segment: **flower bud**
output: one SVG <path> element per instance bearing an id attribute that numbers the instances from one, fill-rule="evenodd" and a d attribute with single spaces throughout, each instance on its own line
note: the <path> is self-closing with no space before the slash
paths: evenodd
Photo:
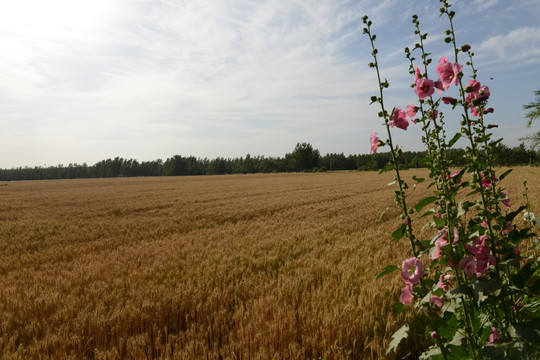
<path id="1" fill-rule="evenodd" d="M 377 101 L 377 97 L 375 96 L 371 96 L 371 98 L 370 98 L 372 102 L 376 102 Z"/>
<path id="2" fill-rule="evenodd" d="M 470 50 L 471 46 L 470 48 L 470 45 L 466 44 L 462 46 L 461 49 L 462 52 L 466 52 Z"/>
<path id="3" fill-rule="evenodd" d="M 452 39 L 451 37 L 447 37 L 444 39 L 445 43 L 449 43 L 453 40 Z"/>

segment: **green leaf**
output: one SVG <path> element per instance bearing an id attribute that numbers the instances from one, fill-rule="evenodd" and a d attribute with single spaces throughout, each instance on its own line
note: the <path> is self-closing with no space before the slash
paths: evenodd
<path id="1" fill-rule="evenodd" d="M 386 212 L 392 207 L 396 206 L 394 205 L 389 205 L 381 214 L 379 218 L 379 220 L 381 220 Z"/>
<path id="2" fill-rule="evenodd" d="M 396 314 L 400 314 L 403 310 L 404 308 L 404 304 L 400 302 L 393 304 L 392 306 L 394 309 L 396 313 Z"/>
<path id="3" fill-rule="evenodd" d="M 453 138 L 452 138 L 448 144 L 448 148 L 452 147 L 462 136 L 463 135 L 459 132 L 455 134 Z"/>
<path id="4" fill-rule="evenodd" d="M 464 334 L 464 332 L 458 331 L 457 330 L 453 337 L 451 342 L 448 344 L 454 345 L 460 347 L 462 346 L 463 339 L 467 338 L 466 337 Z"/>
<path id="5" fill-rule="evenodd" d="M 434 216 L 433 218 L 437 228 L 440 229 L 442 229 L 445 225 L 445 220 L 441 218 L 440 220 L 438 217 Z"/>
<path id="6" fill-rule="evenodd" d="M 506 171 L 501 175 L 499 176 L 499 180 L 503 180 L 513 169 L 510 169 Z"/>
<path id="7" fill-rule="evenodd" d="M 413 176 L 413 180 L 414 180 L 418 183 L 420 183 L 426 180 L 424 179 L 426 178 L 417 178 L 414 174 Z"/>
<path id="8" fill-rule="evenodd" d="M 386 353 L 388 355 L 391 351 L 396 349 L 401 341 L 406 338 L 408 337 L 409 325 L 405 324 L 392 335 L 392 340 L 388 346 Z"/>
<path id="9" fill-rule="evenodd" d="M 395 265 L 388 265 L 390 266 L 386 266 L 383 270 L 376 278 L 377 279 L 381 278 L 382 277 L 395 271 L 400 269 L 400 267 Z"/>
<path id="10" fill-rule="evenodd" d="M 420 360 L 433 360 L 444 359 L 440 348 L 436 346 L 433 346 L 430 348 L 419 357 Z"/>
<path id="11" fill-rule="evenodd" d="M 535 271 L 531 267 L 532 263 L 529 262 L 524 266 L 523 267 L 515 277 L 513 277 L 513 281 L 515 285 L 519 288 L 523 289 Z"/>
<path id="12" fill-rule="evenodd" d="M 392 164 L 388 163 L 379 171 L 379 174 L 381 174 L 388 171 L 393 170 L 393 168 Z"/>
<path id="13" fill-rule="evenodd" d="M 415 206 L 415 210 L 419 213 L 421 209 L 427 205 L 428 205 L 438 200 L 438 198 L 434 196 L 430 196 L 419 201 Z"/>
<path id="14" fill-rule="evenodd" d="M 404 237 L 406 233 L 407 228 L 405 224 L 402 224 L 401 226 L 392 233 L 392 236 L 395 241 L 397 241 Z"/>
<path id="15" fill-rule="evenodd" d="M 459 297 L 465 295 L 465 296 L 472 297 L 473 293 L 472 289 L 469 286 L 462 284 L 451 290 L 447 293 L 452 297 Z"/>

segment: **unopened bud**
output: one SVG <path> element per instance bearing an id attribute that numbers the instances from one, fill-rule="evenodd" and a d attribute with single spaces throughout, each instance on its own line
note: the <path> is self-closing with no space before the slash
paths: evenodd
<path id="1" fill-rule="evenodd" d="M 453 40 L 452 39 L 451 37 L 447 37 L 444 39 L 445 43 L 449 43 Z"/>
<path id="2" fill-rule="evenodd" d="M 375 96 L 371 96 L 371 98 L 370 98 L 372 102 L 376 102 L 377 101 L 377 97 Z"/>
<path id="3" fill-rule="evenodd" d="M 470 48 L 470 45 L 466 44 L 462 46 L 461 49 L 462 52 L 466 52 L 470 50 L 471 46 Z"/>

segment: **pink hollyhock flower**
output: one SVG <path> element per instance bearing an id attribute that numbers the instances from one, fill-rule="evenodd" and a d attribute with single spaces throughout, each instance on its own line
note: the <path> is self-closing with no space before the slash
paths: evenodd
<path id="1" fill-rule="evenodd" d="M 488 189 L 490 188 L 492 184 L 491 185 L 491 180 L 487 178 L 484 177 L 481 181 L 481 185 L 485 188 Z"/>
<path id="2" fill-rule="evenodd" d="M 505 226 L 502 232 L 504 234 L 508 234 L 513 228 L 513 226 L 511 222 L 507 221 L 506 223 L 505 221 Z"/>
<path id="3" fill-rule="evenodd" d="M 411 220 L 409 216 L 407 216 L 404 220 L 403 222 L 406 226 L 410 226 L 411 224 Z"/>
<path id="4" fill-rule="evenodd" d="M 424 99 L 432 95 L 435 91 L 434 84 L 433 80 L 428 79 L 424 78 L 421 78 L 416 81 L 416 85 L 414 89 L 414 91 L 420 99 Z"/>
<path id="5" fill-rule="evenodd" d="M 415 67 L 415 73 L 414 82 L 416 83 L 421 77 L 421 71 L 419 67 Z"/>
<path id="6" fill-rule="evenodd" d="M 432 260 L 440 259 L 442 251 L 442 246 L 448 245 L 447 237 L 447 233 L 446 231 L 438 237 L 435 242 L 435 249 L 432 254 Z"/>
<path id="7" fill-rule="evenodd" d="M 448 291 L 450 286 L 452 285 L 451 277 L 453 277 L 449 274 L 444 274 L 446 275 L 441 274 L 438 283 L 435 285 L 445 291 Z"/>
<path id="8" fill-rule="evenodd" d="M 487 228 L 488 226 L 488 224 L 484 219 L 481 224 L 482 227 Z"/>
<path id="9" fill-rule="evenodd" d="M 476 93 L 480 90 L 481 84 L 479 81 L 475 80 L 470 80 L 466 87 L 465 91 L 468 93 Z"/>
<path id="10" fill-rule="evenodd" d="M 451 97 L 443 97 L 441 98 L 444 104 L 450 104 L 455 101 L 455 99 Z"/>
<path id="11" fill-rule="evenodd" d="M 489 336 L 489 340 L 488 343 L 490 344 L 494 344 L 500 337 L 500 335 L 496 328 L 493 326 L 491 326 L 491 332 Z"/>
<path id="12" fill-rule="evenodd" d="M 413 118 L 416 116 L 415 104 L 411 103 L 407 106 L 406 111 L 406 113 L 408 117 Z"/>
<path id="13" fill-rule="evenodd" d="M 442 90 L 447 90 L 453 82 L 456 86 L 458 83 L 459 75 L 462 70 L 462 66 L 457 63 L 452 63 L 448 60 L 446 56 L 441 58 L 437 67 L 436 71 L 439 76 L 438 82 L 442 85 Z M 439 95 L 443 91 L 438 90 Z"/>
<path id="14" fill-rule="evenodd" d="M 407 284 L 411 284 L 412 285 L 418 283 L 423 275 L 423 269 L 420 261 L 417 257 L 413 257 L 403 261 L 402 266 L 402 271 L 401 273 L 403 281 Z"/>
<path id="15" fill-rule="evenodd" d="M 468 277 L 472 278 L 475 274 L 476 265 L 474 261 L 474 257 L 472 255 L 468 255 L 468 256 L 460 260 L 459 264 L 460 266 Z"/>
<path id="16" fill-rule="evenodd" d="M 454 235 L 454 239 L 453 243 L 455 244 L 458 243 L 459 239 L 459 231 L 457 227 L 458 226 L 454 227 L 454 232 L 453 230 Z"/>
<path id="17" fill-rule="evenodd" d="M 402 292 L 400 296 L 400 302 L 405 305 L 409 305 L 411 303 L 413 296 L 412 290 L 412 286 L 409 284 L 408 284 L 400 290 L 402 290 Z"/>
<path id="18" fill-rule="evenodd" d="M 433 331 L 431 334 L 431 336 L 432 338 L 438 340 L 436 339 L 440 339 L 440 337 L 436 331 Z"/>
<path id="19" fill-rule="evenodd" d="M 496 266 L 496 259 L 492 254 L 490 249 L 486 245 L 487 236 L 483 235 L 482 236 L 473 240 L 473 246 L 468 245 L 466 246 L 469 251 L 473 254 L 476 259 L 476 263 L 475 272 L 478 277 L 485 275 L 488 271 L 490 265 Z"/>
<path id="20" fill-rule="evenodd" d="M 507 197 L 505 199 L 501 201 L 506 208 L 509 209 L 510 209 L 511 205 L 510 204 L 510 199 L 508 197 L 508 193 L 506 190 L 503 194 Z"/>
<path id="21" fill-rule="evenodd" d="M 432 294 L 431 293 L 429 302 L 434 304 L 440 308 L 444 305 L 444 300 L 441 298 L 435 295 Z"/>
<path id="22" fill-rule="evenodd" d="M 490 249 L 486 247 L 482 247 L 480 252 L 475 255 L 477 260 L 476 268 L 475 272 L 478 277 L 486 275 L 489 269 L 490 265 L 496 266 L 496 259 L 491 253 Z"/>
<path id="23" fill-rule="evenodd" d="M 434 84 L 436 90 L 437 88 L 437 93 L 440 94 L 441 94 L 443 90 L 444 92 L 444 88 L 443 85 L 441 81 L 435 81 Z"/>
<path id="24" fill-rule="evenodd" d="M 438 114 L 438 110 L 429 110 L 427 114 L 429 119 L 431 120 L 435 120 L 437 118 Z"/>
<path id="25" fill-rule="evenodd" d="M 398 107 L 396 107 L 393 112 L 392 117 L 392 119 L 390 123 L 391 127 L 395 126 L 404 130 L 406 130 L 409 125 L 409 123 L 406 117 L 406 113 L 401 109 Z"/>
<path id="26" fill-rule="evenodd" d="M 370 152 L 375 153 L 377 152 L 379 139 L 376 132 L 372 132 L 371 134 L 370 141 L 371 146 L 370 148 Z"/>
<path id="27" fill-rule="evenodd" d="M 520 256 L 521 253 L 518 247 L 514 247 L 513 253 L 515 254 L 513 255 Z"/>

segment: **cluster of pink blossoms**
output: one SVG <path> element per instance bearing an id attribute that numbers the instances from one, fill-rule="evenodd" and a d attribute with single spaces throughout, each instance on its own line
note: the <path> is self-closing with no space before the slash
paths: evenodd
<path id="1" fill-rule="evenodd" d="M 419 259 L 415 257 L 407 259 L 402 262 L 402 273 L 401 271 L 402 279 L 406 285 L 402 289 L 402 293 L 400 297 L 400 301 L 405 305 L 409 305 L 411 303 L 413 295 L 412 290 L 412 286 L 420 281 L 420 280 L 423 275 L 423 270 L 422 265 Z"/>
<path id="2" fill-rule="evenodd" d="M 467 93 L 465 101 L 469 104 L 469 108 L 473 116 L 480 116 L 485 113 L 491 113 L 494 111 L 493 108 L 489 108 L 485 109 L 485 106 L 490 96 L 490 92 L 488 87 L 475 80 L 470 80 L 465 89 Z"/>
<path id="3" fill-rule="evenodd" d="M 473 245 L 466 245 L 467 248 L 472 255 L 469 255 L 463 258 L 459 263 L 460 266 L 464 271 L 467 276 L 472 278 L 473 276 L 482 277 L 487 274 L 490 265 L 496 266 L 496 260 L 490 249 L 486 245 L 486 240 L 489 238 L 485 235 L 483 235 L 473 240 Z"/>
<path id="4" fill-rule="evenodd" d="M 445 55 L 439 61 L 436 70 L 439 77 L 436 82 L 422 75 L 420 68 L 415 67 L 414 85 L 414 93 L 421 99 L 425 99 L 433 95 L 436 88 L 438 94 L 449 89 L 452 84 L 458 85 L 460 75 L 463 68 L 460 64 L 450 62 Z M 483 114 L 494 112 L 493 108 L 484 108 L 490 95 L 489 88 L 476 80 L 470 80 L 465 89 L 467 94 L 465 99 L 473 116 L 480 116 Z M 416 108 L 412 103 L 407 106 L 406 112 L 398 107 L 394 108 L 391 117 L 390 126 L 406 130 L 410 124 L 406 117 L 409 117 L 413 123 L 417 123 L 416 112 Z M 375 133 L 372 132 L 370 152 L 376 153 L 379 143 Z M 435 120 L 439 112 L 435 109 L 430 109 L 426 114 L 428 119 Z M 451 97 L 445 96 L 441 98 L 444 104 L 454 104 L 458 101 Z"/>

